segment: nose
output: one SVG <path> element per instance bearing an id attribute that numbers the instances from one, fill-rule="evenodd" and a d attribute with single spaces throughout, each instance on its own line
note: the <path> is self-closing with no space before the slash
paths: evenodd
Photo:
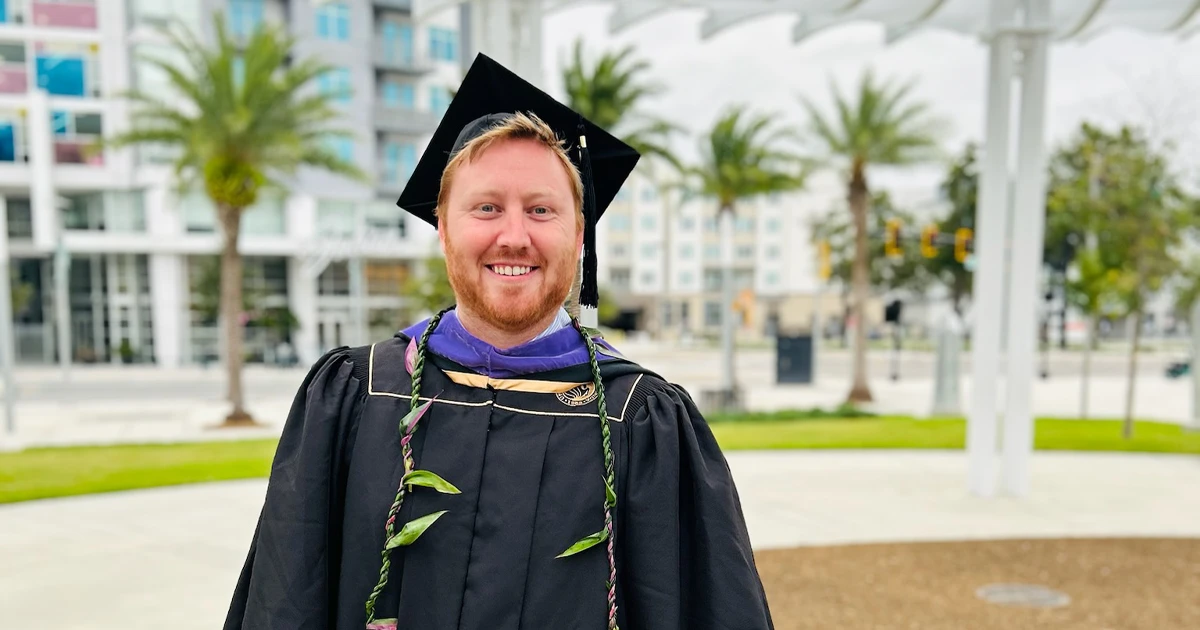
<path id="1" fill-rule="evenodd" d="M 523 249 L 531 246 L 531 240 L 527 229 L 525 212 L 519 206 L 516 210 L 504 209 L 501 228 L 497 240 L 497 245 L 513 249 Z"/>

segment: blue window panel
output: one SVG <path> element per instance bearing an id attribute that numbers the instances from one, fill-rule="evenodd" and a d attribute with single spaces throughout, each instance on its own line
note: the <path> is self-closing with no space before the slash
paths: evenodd
<path id="1" fill-rule="evenodd" d="M 36 62 L 37 82 L 38 86 L 46 90 L 49 94 L 64 96 L 85 96 L 84 60 L 79 58 L 51 56 L 49 57 L 37 57 Z"/>
<path id="2" fill-rule="evenodd" d="M 416 106 L 415 91 L 413 86 L 408 84 L 403 84 L 399 86 L 399 105 L 407 109 L 415 109 Z"/>
<path id="3" fill-rule="evenodd" d="M 240 56 L 234 58 L 232 66 L 233 78 L 235 87 L 240 88 L 244 84 L 245 78 L 245 59 Z"/>
<path id="4" fill-rule="evenodd" d="M 67 135 L 70 129 L 71 116 L 69 112 L 59 111 L 53 111 L 51 115 L 52 131 L 55 136 Z"/>
<path id="5" fill-rule="evenodd" d="M 8 23 L 7 0 L 0 0 L 0 23 Z"/>
<path id="6" fill-rule="evenodd" d="M 7 162 L 15 162 L 15 133 L 14 124 L 7 122 L 2 122 L 0 125 L 0 161 Z"/>
<path id="7" fill-rule="evenodd" d="M 394 182 L 401 182 L 407 180 L 412 174 L 415 169 L 417 158 L 416 145 L 405 143 L 387 142 L 384 148 L 384 163 L 385 179 Z"/>
<path id="8" fill-rule="evenodd" d="M 318 76 L 318 87 L 321 94 L 331 97 L 335 100 L 343 102 L 348 102 L 351 98 L 350 75 L 349 69 L 342 67 L 333 69 Z"/>
<path id="9" fill-rule="evenodd" d="M 458 55 L 458 34 L 455 30 L 438 27 L 430 27 L 429 31 L 430 41 L 430 55 L 435 60 L 452 62 L 457 61 Z"/>
<path id="10" fill-rule="evenodd" d="M 389 22 L 384 22 L 382 29 L 383 51 L 384 55 L 387 60 L 408 65 L 413 64 L 413 38 L 411 26 Z"/>
<path id="11" fill-rule="evenodd" d="M 385 104 L 391 107 L 398 107 L 400 104 L 400 86 L 393 82 L 388 82 L 383 84 L 382 95 L 382 99 Z"/>
<path id="12" fill-rule="evenodd" d="M 451 100 L 449 92 L 446 88 L 434 86 L 430 88 L 431 110 L 435 114 L 440 115 L 444 113 L 448 107 Z"/>
<path id="13" fill-rule="evenodd" d="M 228 0 L 228 7 L 227 12 L 229 27 L 233 35 L 240 37 L 250 36 L 261 24 L 263 20 L 264 6 L 263 0 Z"/>
<path id="14" fill-rule="evenodd" d="M 411 144 L 403 144 L 400 148 L 400 165 L 402 177 L 406 180 L 411 176 L 415 169 L 417 161 L 417 156 L 416 147 Z"/>
<path id="15" fill-rule="evenodd" d="M 322 39 L 340 41 L 349 41 L 350 8 L 343 2 L 334 2 L 317 7 L 315 12 L 316 32 L 317 36 Z"/>
<path id="16" fill-rule="evenodd" d="M 354 146 L 352 138 L 338 137 L 331 137 L 327 140 L 329 149 L 340 159 L 347 162 L 354 162 Z"/>

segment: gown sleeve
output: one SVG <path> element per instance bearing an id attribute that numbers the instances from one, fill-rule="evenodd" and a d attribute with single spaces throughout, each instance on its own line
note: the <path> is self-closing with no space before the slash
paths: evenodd
<path id="1" fill-rule="evenodd" d="M 642 407 L 630 421 L 626 479 L 622 486 L 624 510 L 618 517 L 617 541 L 622 551 L 617 563 L 624 596 L 624 628 L 671 628 L 683 630 L 774 630 L 773 622 L 752 551 L 737 489 L 726 461 L 708 425 L 686 392 L 671 383 L 655 382 Z"/>
<path id="2" fill-rule="evenodd" d="M 334 628 L 337 573 L 340 562 L 340 532 L 347 454 L 362 403 L 348 348 L 339 348 L 324 355 L 312 366 L 295 395 L 275 453 L 263 505 L 249 551 L 238 580 L 224 626 L 225 630 L 304 630 Z"/>

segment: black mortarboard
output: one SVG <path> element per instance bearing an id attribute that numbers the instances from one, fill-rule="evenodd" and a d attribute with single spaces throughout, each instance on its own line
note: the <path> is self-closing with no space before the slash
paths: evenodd
<path id="1" fill-rule="evenodd" d="M 595 226 L 634 168 L 640 157 L 638 152 L 484 54 L 479 54 L 470 67 L 397 202 L 397 206 L 437 227 L 436 208 L 443 170 L 452 156 L 468 142 L 508 116 L 518 112 L 534 114 L 554 129 L 566 146 L 567 152 L 582 176 L 584 187 L 584 269 L 580 303 L 592 307 L 597 306 Z"/>

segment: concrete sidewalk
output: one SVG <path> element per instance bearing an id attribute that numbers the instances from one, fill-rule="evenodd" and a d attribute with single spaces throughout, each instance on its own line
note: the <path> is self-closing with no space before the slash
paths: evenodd
<path id="1" fill-rule="evenodd" d="M 731 453 L 728 458 L 738 486 L 754 546 L 759 549 L 849 543 L 1043 537 L 1200 537 L 1200 458 L 1180 456 L 1040 453 L 1033 458 L 1033 493 L 1028 499 L 976 499 L 964 492 L 966 457 L 960 452 L 813 452 Z M 210 630 L 220 627 L 261 506 L 265 482 L 258 480 L 148 490 L 0 506 L 0 559 L 0 628 L 7 630 L 161 630 Z"/>

